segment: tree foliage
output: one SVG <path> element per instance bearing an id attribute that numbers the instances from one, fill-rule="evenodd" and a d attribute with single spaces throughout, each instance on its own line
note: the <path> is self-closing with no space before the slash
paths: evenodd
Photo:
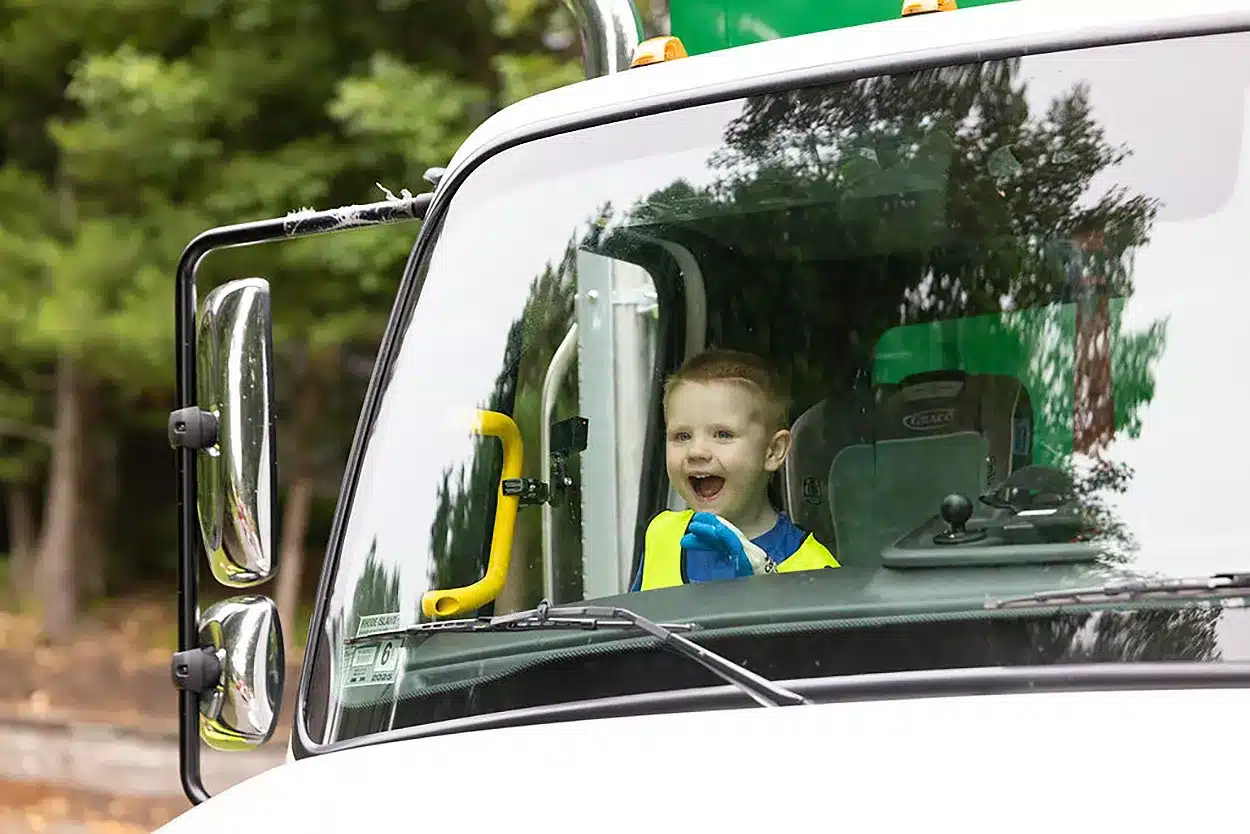
<path id="1" fill-rule="evenodd" d="M 136 487 L 117 478 L 163 479 L 168 485 L 163 513 L 126 521 L 130 540 L 107 542 L 108 552 L 132 559 L 127 566 L 106 559 L 102 576 L 130 582 L 135 563 L 152 565 L 168 578 L 173 550 L 172 463 L 160 433 L 172 401 L 173 271 L 182 247 L 207 227 L 382 198 L 376 184 L 418 192 L 425 169 L 446 163 L 462 139 L 490 113 L 515 99 L 581 78 L 572 20 L 560 0 L 480 0 L 355 4 L 339 0 L 294 4 L 261 0 L 0 2 L 0 347 L 0 474 L 6 486 L 54 481 L 57 431 L 74 417 L 104 447 L 138 434 L 148 439 L 148 460 L 113 472 L 86 470 L 41 513 L 54 527 L 79 528 L 98 492 L 124 494 Z M 374 348 L 386 321 L 415 228 L 403 226 L 212 255 L 199 273 L 199 297 L 225 279 L 258 274 L 270 279 L 274 300 L 284 474 L 317 480 L 317 495 L 333 495 Z M 71 590 L 91 581 L 74 537 L 45 537 L 57 544 L 40 557 L 78 569 L 61 614 L 44 618 L 49 632 L 63 632 L 79 603 Z M 36 603 L 45 608 L 58 589 L 46 582 Z M 149 542 L 161 553 L 134 554 L 133 541 Z"/>

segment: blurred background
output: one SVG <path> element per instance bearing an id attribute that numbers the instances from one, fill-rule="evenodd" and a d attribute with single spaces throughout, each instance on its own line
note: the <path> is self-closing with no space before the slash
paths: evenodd
<path id="1" fill-rule="evenodd" d="M 176 697 L 167 671 L 175 642 L 175 469 L 165 424 L 174 402 L 173 277 L 179 254 L 190 238 L 208 227 L 383 199 L 382 190 L 429 191 L 423 172 L 444 165 L 474 126 L 512 101 L 584 78 L 575 22 L 560 0 L 0 0 L 0 832 L 148 831 L 189 808 L 177 776 Z M 213 254 L 200 270 L 199 294 L 228 279 L 260 275 L 272 282 L 279 414 L 281 576 L 259 590 L 277 599 L 287 631 L 288 680 L 297 681 L 310 612 L 343 467 L 377 346 L 417 227 L 416 223 Z M 205 753 L 205 782 L 213 794 L 284 759 L 293 687 L 287 693 L 279 734 L 261 750 L 233 756 Z M 638 0 L 647 35 L 668 33 L 667 0 Z M 229 592 L 211 581 L 201 582 L 202 606 Z"/>

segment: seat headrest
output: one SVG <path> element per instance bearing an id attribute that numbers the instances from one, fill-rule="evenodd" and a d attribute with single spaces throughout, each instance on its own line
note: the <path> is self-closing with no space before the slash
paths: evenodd
<path id="1" fill-rule="evenodd" d="M 908 377 L 893 385 L 878 386 L 876 402 L 868 435 L 875 440 L 911 439 L 971 431 L 980 432 L 981 409 L 977 393 L 966 374 L 941 372 L 932 374 L 919 374 Z"/>

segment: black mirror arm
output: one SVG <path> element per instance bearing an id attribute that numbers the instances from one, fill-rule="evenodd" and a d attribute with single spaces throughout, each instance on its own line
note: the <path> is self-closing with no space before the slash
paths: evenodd
<path id="1" fill-rule="evenodd" d="M 200 435 L 192 439 L 191 421 L 177 437 L 185 442 L 174 442 L 176 417 L 203 413 L 196 405 L 195 278 L 200 264 L 212 251 L 423 219 L 434 194 L 424 193 L 410 197 L 320 211 L 295 212 L 285 217 L 217 227 L 201 233 L 186 246 L 177 265 L 175 297 L 175 408 L 170 421 L 171 440 L 176 449 L 178 481 L 178 652 L 182 653 L 198 649 L 197 582 L 202 549 L 198 529 L 195 454 L 207 435 L 207 421 L 193 417 Z M 192 804 L 199 804 L 210 797 L 201 780 L 198 693 L 179 688 L 179 729 L 180 775 L 185 794 Z"/>

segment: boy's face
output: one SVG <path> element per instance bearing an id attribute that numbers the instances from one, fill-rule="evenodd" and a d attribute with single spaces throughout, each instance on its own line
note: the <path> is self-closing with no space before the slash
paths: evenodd
<path id="1" fill-rule="evenodd" d="M 727 382 L 681 382 L 671 390 L 666 408 L 667 468 L 670 481 L 693 510 L 712 512 L 738 526 L 753 521 L 767 506 L 767 484 L 770 477 L 781 465 L 789 448 L 790 434 L 787 430 L 772 431 L 765 425 L 762 397 L 745 386 Z"/>

